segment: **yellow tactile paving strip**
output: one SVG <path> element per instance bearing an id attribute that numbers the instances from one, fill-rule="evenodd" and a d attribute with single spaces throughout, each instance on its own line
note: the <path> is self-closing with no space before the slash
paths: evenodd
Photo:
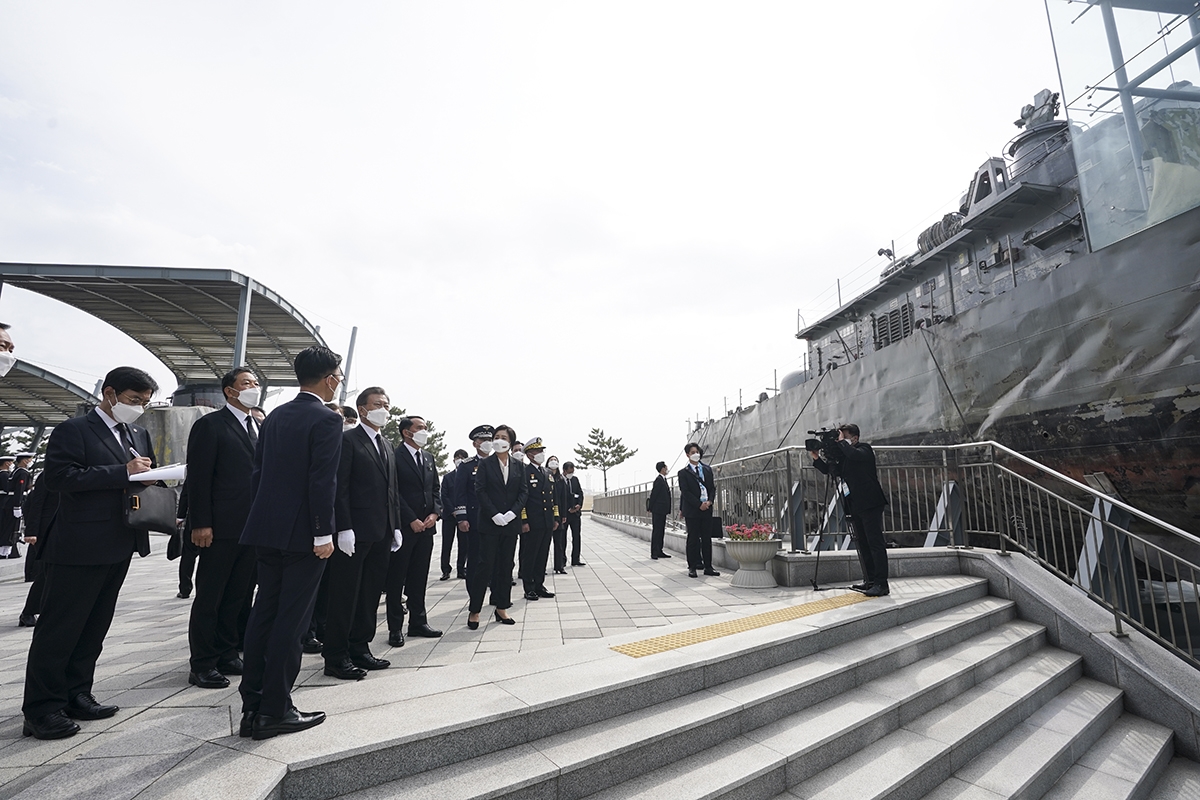
<path id="1" fill-rule="evenodd" d="M 870 599 L 864 595 L 854 592 L 728 621 L 610 647 L 615 651 L 634 658 L 639 658 L 783 622 L 789 621 L 830 610 L 855 604 Z"/>

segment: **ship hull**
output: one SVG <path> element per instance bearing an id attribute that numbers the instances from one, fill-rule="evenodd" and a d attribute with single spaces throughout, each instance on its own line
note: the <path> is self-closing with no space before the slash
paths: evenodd
<path id="1" fill-rule="evenodd" d="M 1068 263 L 893 345 L 811 379 L 758 404 L 711 423 L 698 435 L 715 462 L 802 443 L 809 429 L 845 422 L 857 422 L 865 440 L 878 444 L 939 444 L 994 439 L 1080 480 L 1087 473 L 1105 473 L 1125 499 L 1145 511 L 1192 532 L 1200 532 L 1200 209 L 1193 210 L 1094 253 L 1076 256 Z"/>

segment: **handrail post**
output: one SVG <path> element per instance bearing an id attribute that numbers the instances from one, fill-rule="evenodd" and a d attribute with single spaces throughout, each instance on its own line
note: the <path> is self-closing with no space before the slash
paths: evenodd
<path id="1" fill-rule="evenodd" d="M 1004 530 L 1004 522 L 1006 518 L 1004 512 L 1005 504 L 1003 499 L 996 490 L 997 482 L 996 451 L 993 443 L 988 442 L 989 460 L 989 478 L 992 489 L 993 512 L 996 516 L 997 526 L 997 533 L 999 540 L 999 555 L 1003 557 L 1011 556 L 1007 548 L 1007 536 Z"/>

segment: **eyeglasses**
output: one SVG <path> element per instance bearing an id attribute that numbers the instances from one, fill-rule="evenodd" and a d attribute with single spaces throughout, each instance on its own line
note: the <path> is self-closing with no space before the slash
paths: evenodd
<path id="1" fill-rule="evenodd" d="M 146 407 L 150 404 L 151 400 L 146 400 L 136 397 L 131 398 L 120 394 L 116 399 L 121 403 L 126 405 Z"/>

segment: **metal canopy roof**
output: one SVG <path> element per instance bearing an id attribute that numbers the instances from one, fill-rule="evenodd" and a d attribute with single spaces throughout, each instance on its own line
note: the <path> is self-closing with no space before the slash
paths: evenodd
<path id="1" fill-rule="evenodd" d="M 27 427 L 54 426 L 74 417 L 79 403 L 99 404 L 100 400 L 89 391 L 39 367 L 18 359 L 7 375 L 0 378 L 0 427 Z"/>
<path id="2" fill-rule="evenodd" d="M 219 269 L 7 263 L 0 263 L 0 281 L 51 297 L 85 311 L 110 324 L 139 342 L 171 369 L 180 384 L 212 383 L 233 366 L 243 363 L 254 369 L 260 381 L 269 384 L 295 384 L 292 362 L 296 353 L 313 344 L 325 345 L 317 330 L 290 304 L 273 291 L 240 273 Z"/>

